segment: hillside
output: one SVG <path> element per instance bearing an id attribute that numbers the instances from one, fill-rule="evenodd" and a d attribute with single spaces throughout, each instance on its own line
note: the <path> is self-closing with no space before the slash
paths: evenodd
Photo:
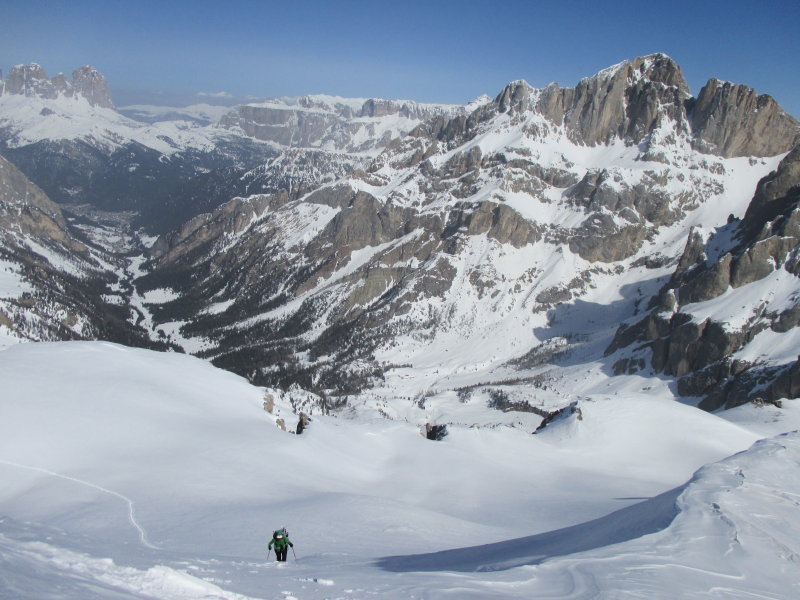
<path id="1" fill-rule="evenodd" d="M 738 424 L 651 393 L 624 393 L 581 403 L 581 418 L 568 417 L 533 435 L 512 429 L 454 427 L 442 442 L 427 441 L 416 426 L 400 422 L 314 416 L 309 428 L 299 437 L 275 427 L 279 417 L 291 425 L 297 417 L 291 405 L 303 399 L 275 392 L 272 414 L 261 407 L 267 391 L 191 356 L 134 349 L 101 342 L 21 344 L 0 351 L 0 371 L 7 393 L 0 429 L 0 470 L 4 483 L 0 498 L 0 596 L 19 598 L 147 599 L 296 597 L 300 600 L 377 597 L 574 598 L 591 591 L 601 597 L 702 598 L 713 587 L 730 593 L 792 598 L 797 594 L 795 481 L 785 476 L 799 458 L 796 433 L 753 444 L 758 438 L 797 428 L 800 416 L 793 401 L 782 409 L 742 407 L 728 413 Z M 297 556 L 281 567 L 267 560 L 265 544 L 274 527 L 289 528 Z"/>
<path id="2" fill-rule="evenodd" d="M 770 98 L 742 85 L 711 79 L 694 97 L 677 63 L 662 53 L 621 62 L 567 87 L 534 88 L 521 80 L 465 106 L 317 95 L 260 101 L 230 109 L 213 125 L 207 108 L 138 107 L 138 122 L 115 110 L 103 76 L 89 66 L 49 80 L 39 65 L 15 66 L 4 83 L 1 150 L 10 165 L 1 175 L 6 269 L 2 325 L 10 340 L 103 339 L 143 346 L 171 347 L 200 356 L 261 386 L 308 389 L 314 412 L 352 411 L 422 424 L 514 425 L 528 431 L 549 415 L 601 389 L 629 389 L 628 375 L 639 377 L 639 385 L 711 410 L 754 402 L 776 403 L 800 394 L 796 353 L 800 288 L 797 283 L 798 122 Z M 14 233 L 16 214 L 41 214 L 38 197 L 55 224 Z"/>
<path id="3" fill-rule="evenodd" d="M 766 217 L 753 208 L 759 182 L 779 168 L 782 190 L 799 184 L 790 151 L 798 141 L 798 123 L 772 100 L 749 89 L 712 80 L 693 98 L 677 64 L 662 53 L 623 62 L 580 81 L 576 87 L 535 89 L 519 80 L 467 115 L 430 119 L 378 155 L 367 168 L 296 198 L 285 192 L 238 198 L 161 237 L 150 249 L 149 273 L 136 281 L 137 288 L 173 298 L 152 307 L 153 319 L 177 345 L 262 384 L 284 387 L 296 384 L 343 404 L 396 417 L 465 422 L 472 402 L 540 411 L 561 407 L 582 395 L 580 380 L 590 387 L 614 374 L 635 372 L 661 386 L 660 374 L 683 377 L 707 365 L 697 360 L 686 370 L 663 369 L 658 344 L 630 346 L 634 340 L 617 333 L 657 306 L 664 287 L 681 285 L 676 276 L 690 260 L 711 261 L 730 252 L 748 252 L 746 243 L 735 249 L 738 231 L 759 230 L 766 219 L 794 211 L 793 195 Z M 796 305 L 798 286 L 791 272 L 797 240 L 792 232 L 764 257 L 759 278 L 774 271 L 787 285 L 773 321 Z M 714 233 L 712 248 L 691 253 L 686 242 Z M 704 399 L 712 384 L 681 387 L 681 394 Z M 791 346 L 795 320 L 784 320 L 780 346 Z M 742 347 L 728 343 L 715 356 L 724 358 Z M 721 376 L 739 376 L 753 366 L 753 361 Z M 768 291 L 766 284 L 751 296 L 755 307 Z M 773 360 L 790 369 L 791 362 L 784 352 Z M 650 334 L 666 345 L 664 326 Z M 683 338 L 676 338 L 675 353 L 681 355 Z M 747 400 L 755 395 L 752 384 L 743 393 Z"/>

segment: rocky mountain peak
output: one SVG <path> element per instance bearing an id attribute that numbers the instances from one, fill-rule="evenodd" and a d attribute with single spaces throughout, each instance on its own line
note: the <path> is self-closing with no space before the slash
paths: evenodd
<path id="1" fill-rule="evenodd" d="M 108 108 L 113 108 L 109 92 L 106 81 L 103 75 L 93 67 L 89 65 L 85 65 L 72 72 L 73 86 L 74 92 L 83 96 L 93 105 Z"/>
<path id="2" fill-rule="evenodd" d="M 17 65 L 12 68 L 5 83 L 5 93 L 26 95 L 31 96 L 45 95 L 45 97 L 50 97 L 48 86 L 49 82 L 43 69 L 38 63 L 32 63 L 28 65 Z"/>
<path id="3" fill-rule="evenodd" d="M 721 81 L 713 78 L 701 89 L 699 96 L 691 103 L 690 114 L 691 124 L 697 150 L 727 157 L 746 156 L 771 156 L 786 152 L 800 142 L 800 123 L 784 111 L 771 96 L 764 94 L 760 95 L 747 86 Z"/>
<path id="4" fill-rule="evenodd" d="M 562 88 L 554 83 L 544 89 L 537 102 L 536 109 L 555 124 L 564 126 L 573 141 L 591 146 L 610 142 L 616 138 L 635 144 L 642 142 L 665 119 L 673 120 L 681 130 L 686 128 L 684 103 L 690 95 L 688 87 L 679 67 L 669 56 L 659 53 L 620 63 L 581 80 L 575 88 Z"/>
<path id="5" fill-rule="evenodd" d="M 510 112 L 526 112 L 530 107 L 531 95 L 534 90 L 525 80 L 517 80 L 508 84 L 495 99 L 494 102 L 498 111 L 503 113 Z"/>
<path id="6" fill-rule="evenodd" d="M 629 63 L 631 71 L 636 73 L 652 82 L 656 82 L 661 83 L 667 86 L 672 86 L 678 88 L 687 98 L 691 95 L 688 85 L 678 64 L 670 57 L 663 53 L 656 53 L 642 57 L 638 57 Z"/>
<path id="7" fill-rule="evenodd" d="M 46 99 L 54 99 L 60 96 L 69 97 L 81 96 L 85 98 L 90 104 L 107 108 L 113 108 L 105 78 L 93 67 L 86 65 L 72 72 L 72 81 L 68 81 L 62 72 L 52 78 L 48 78 L 43 68 L 38 63 L 32 63 L 28 65 L 16 65 L 10 71 L 8 77 L 4 82 L 0 82 L 0 94 L 15 94 Z"/>

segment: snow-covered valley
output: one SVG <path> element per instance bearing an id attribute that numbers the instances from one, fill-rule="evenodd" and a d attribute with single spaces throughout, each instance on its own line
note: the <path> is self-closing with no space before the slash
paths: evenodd
<path id="1" fill-rule="evenodd" d="M 616 598 L 797 597 L 800 566 L 797 561 L 800 437 L 794 431 L 800 424 L 800 406 L 788 400 L 782 408 L 751 406 L 712 415 L 652 392 L 600 394 L 580 403 L 580 411 L 533 435 L 518 428 L 452 427 L 442 442 L 427 441 L 416 425 L 395 421 L 316 416 L 301 436 L 275 426 L 280 417 L 292 428 L 297 418 L 287 395 L 260 388 L 191 356 L 127 348 L 104 342 L 17 344 L 0 351 L 0 375 L 4 383 L 3 419 L 0 423 L 0 594 L 3 598 L 170 599 L 197 598 Z M 288 527 L 296 555 L 280 566 L 268 558 L 266 544 L 274 528 Z M 276 399 L 271 414 L 262 407 L 267 392 Z"/>

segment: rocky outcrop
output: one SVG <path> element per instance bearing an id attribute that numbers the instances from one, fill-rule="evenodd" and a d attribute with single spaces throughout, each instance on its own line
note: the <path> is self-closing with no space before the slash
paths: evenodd
<path id="1" fill-rule="evenodd" d="M 428 440 L 435 441 L 440 441 L 445 438 L 448 434 L 447 425 L 443 424 L 438 424 L 426 423 L 424 429 L 424 435 Z"/>
<path id="2" fill-rule="evenodd" d="M 76 239 L 68 230 L 68 224 L 59 206 L 53 202 L 19 170 L 5 159 L 0 156 L 0 231 L 3 235 L 16 234 L 24 238 L 30 238 L 47 247 L 80 256 L 85 260 L 91 261 L 87 247 Z"/>
<path id="3" fill-rule="evenodd" d="M 92 66 L 86 65 L 72 72 L 72 87 L 75 95 L 79 95 L 85 98 L 94 106 L 98 106 L 106 108 L 113 108 L 113 105 L 105 78 Z M 65 82 L 62 75 L 62 82 Z"/>
<path id="4" fill-rule="evenodd" d="M 542 238 L 541 229 L 534 223 L 525 219 L 516 211 L 505 205 L 489 202 L 481 202 L 476 205 L 464 204 L 456 204 L 450 214 L 442 235 L 446 239 L 458 233 L 469 236 L 485 234 L 491 239 L 495 239 L 502 244 L 509 244 L 517 249 L 529 244 L 534 243 Z"/>
<path id="5" fill-rule="evenodd" d="M 583 414 L 579 401 L 575 401 L 560 409 L 550 412 L 545 413 L 541 422 L 534 433 L 539 433 L 549 426 L 559 422 L 570 420 L 571 421 L 583 421 Z"/>
<path id="6" fill-rule="evenodd" d="M 800 123 L 781 108 L 773 98 L 767 95 L 759 95 L 752 89 L 743 85 L 720 81 L 712 78 L 702 89 L 698 97 L 690 103 L 690 120 L 696 147 L 700 150 L 726 157 L 747 156 L 773 156 L 788 151 L 800 141 Z"/>
<path id="7" fill-rule="evenodd" d="M 766 227 L 780 217 L 786 215 L 787 206 L 800 199 L 800 145 L 798 145 L 780 163 L 777 170 L 759 182 L 754 197 L 749 206 L 743 219 L 741 234 L 744 244 L 749 240 L 761 239 L 772 232 L 772 226 Z M 789 235 L 797 235 L 798 232 L 790 227 Z"/>
<path id="8" fill-rule="evenodd" d="M 647 236 L 647 229 L 641 225 L 623 224 L 618 223 L 610 214 L 601 212 L 594 214 L 588 218 L 576 229 L 570 233 L 568 243 L 571 251 L 588 261 L 609 263 L 622 260 L 636 253 Z"/>
<path id="9" fill-rule="evenodd" d="M 734 359 L 733 355 L 753 340 L 759 333 L 768 329 L 781 333 L 800 325 L 800 306 L 781 305 L 779 310 L 771 312 L 758 305 L 751 307 L 752 314 L 745 324 L 735 327 L 710 317 L 701 321 L 682 311 L 682 307 L 715 299 L 730 290 L 758 282 L 782 269 L 796 276 L 800 246 L 800 150 L 795 149 L 786 156 L 777 170 L 760 181 L 753 199 L 738 228 L 736 247 L 709 262 L 706 241 L 695 231 L 690 232 L 684 252 L 671 279 L 655 300 L 649 314 L 637 323 L 620 327 L 606 354 L 637 344 L 640 350 L 650 349 L 650 365 L 654 371 L 677 377 L 680 394 L 703 397 L 700 407 L 712 410 L 722 407 L 729 408 L 757 398 L 775 400 L 778 394 L 791 394 L 783 397 L 798 397 L 800 389 L 796 384 L 797 364 L 769 368 Z M 618 373 L 630 369 L 632 357 L 624 357 L 614 367 Z M 777 384 L 779 373 L 782 384 Z"/>
<path id="10" fill-rule="evenodd" d="M 112 102 L 105 78 L 95 68 L 87 65 L 73 71 L 71 83 L 61 72 L 50 80 L 41 66 L 35 63 L 27 65 L 18 65 L 12 68 L 5 83 L 4 93 L 11 94 L 16 94 L 47 99 L 54 99 L 60 96 L 85 98 L 91 105 L 107 108 L 113 108 Z"/>

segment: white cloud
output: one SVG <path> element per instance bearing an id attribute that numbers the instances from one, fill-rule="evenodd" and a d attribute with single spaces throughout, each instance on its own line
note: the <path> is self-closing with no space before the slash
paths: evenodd
<path id="1" fill-rule="evenodd" d="M 227 92 L 222 91 L 218 92 L 199 92 L 195 95 L 202 97 L 219 98 L 231 98 L 234 96 Z"/>

